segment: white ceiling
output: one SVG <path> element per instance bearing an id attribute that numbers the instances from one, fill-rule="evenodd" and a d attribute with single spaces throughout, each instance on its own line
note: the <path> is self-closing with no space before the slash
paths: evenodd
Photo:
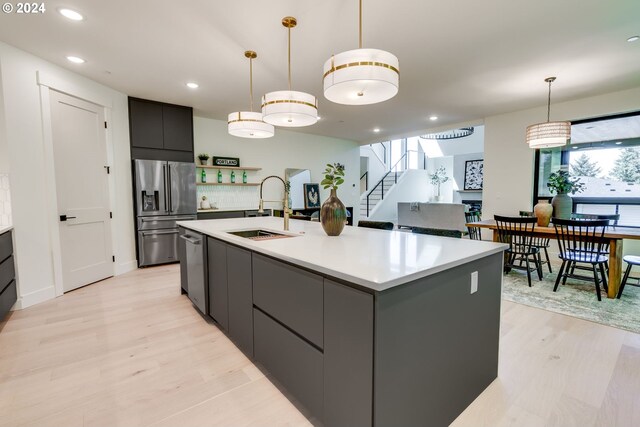
<path id="1" fill-rule="evenodd" d="M 640 33 L 640 0 L 538 0 L 534 1 L 490 0 L 428 1 L 420 0 L 364 0 L 363 46 L 387 50 L 398 56 L 401 70 L 399 95 L 386 103 L 356 107 L 333 104 L 322 96 L 322 64 L 334 53 L 357 48 L 358 0 L 243 0 L 227 1 L 203 0 L 174 1 L 160 0 L 49 0 L 44 15 L 0 14 L 0 40 L 133 96 L 192 106 L 196 115 L 224 120 L 230 112 L 248 108 L 248 63 L 242 52 L 250 48 L 259 54 L 254 64 L 255 109 L 263 92 L 287 88 L 286 31 L 279 21 L 288 14 L 297 17 L 299 26 L 292 31 L 292 59 L 293 89 L 309 92 L 319 97 L 320 123 L 298 131 L 367 142 L 420 133 L 430 128 L 477 120 L 490 115 L 546 105 L 547 88 L 544 77 L 557 76 L 552 92 L 552 103 L 640 86 L 640 41 L 629 43 L 626 38 Z M 83 13 L 85 21 L 72 22 L 55 12 L 58 7 L 68 7 Z M 84 65 L 70 64 L 64 57 L 72 54 L 88 60 Z M 188 80 L 201 84 L 196 91 L 184 86 Z M 437 123 L 428 121 L 430 114 L 439 116 Z M 382 130 L 377 135 L 371 131 L 375 126 Z"/>

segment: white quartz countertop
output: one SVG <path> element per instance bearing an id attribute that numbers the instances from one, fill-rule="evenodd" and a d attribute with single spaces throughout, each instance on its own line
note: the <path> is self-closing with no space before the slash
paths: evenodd
<path id="1" fill-rule="evenodd" d="M 12 227 L 14 226 L 0 226 L 0 234 L 3 234 L 8 231 L 14 228 Z"/>
<path id="2" fill-rule="evenodd" d="M 506 249 L 507 245 L 492 242 L 424 235 L 398 231 L 389 231 L 347 226 L 339 237 L 327 237 L 319 222 L 291 220 L 289 232 L 283 231 L 283 219 L 274 217 L 249 218 L 182 221 L 178 225 L 251 250 L 377 291 L 381 291 L 452 268 Z M 257 241 L 229 234 L 226 232 L 259 229 L 293 235 L 297 237 Z"/>

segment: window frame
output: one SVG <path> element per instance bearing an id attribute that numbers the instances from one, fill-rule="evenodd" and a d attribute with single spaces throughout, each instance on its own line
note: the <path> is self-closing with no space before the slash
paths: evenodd
<path id="1" fill-rule="evenodd" d="M 616 140 L 578 144 L 582 147 L 574 150 L 570 147 L 576 147 L 568 144 L 560 148 L 561 158 L 560 165 L 569 167 L 569 161 L 570 153 L 583 150 L 594 147 L 605 148 L 609 146 L 618 148 L 633 147 L 640 147 L 640 137 L 622 140 L 622 144 L 616 144 Z M 572 196 L 574 213 L 577 204 L 595 204 L 616 205 L 616 212 L 619 205 L 640 205 L 640 198 L 602 197 L 588 197 Z M 541 200 L 546 200 L 550 201 L 553 197 L 545 196 L 539 196 L 538 192 L 540 181 L 540 150 L 536 150 L 534 157 L 534 173 L 532 197 L 532 207 Z M 572 121 L 572 125 L 596 122 L 634 116 L 640 116 L 640 111 L 630 112 Z"/>

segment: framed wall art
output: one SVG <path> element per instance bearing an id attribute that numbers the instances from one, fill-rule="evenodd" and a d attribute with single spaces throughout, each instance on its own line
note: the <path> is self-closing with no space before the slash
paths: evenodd
<path id="1" fill-rule="evenodd" d="M 321 204 L 320 202 L 319 183 L 303 183 L 304 193 L 304 199 L 305 209 L 316 208 L 320 208 Z"/>
<path id="2" fill-rule="evenodd" d="M 483 159 L 478 160 L 474 160 L 466 161 L 465 163 L 464 186 L 464 190 L 483 190 Z"/>

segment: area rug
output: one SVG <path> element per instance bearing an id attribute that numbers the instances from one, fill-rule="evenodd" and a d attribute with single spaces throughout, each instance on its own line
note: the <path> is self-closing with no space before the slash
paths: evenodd
<path id="1" fill-rule="evenodd" d="M 578 318 L 634 332 L 640 334 L 640 288 L 628 284 L 637 283 L 637 279 L 630 279 L 620 299 L 608 299 L 602 290 L 602 301 L 597 300 L 594 283 L 585 281 L 568 279 L 566 285 L 560 285 L 556 293 L 553 289 L 559 266 L 552 263 L 553 273 L 549 273 L 546 265 L 544 265 L 545 272 L 542 282 L 538 280 L 536 272 L 532 274 L 532 287 L 528 287 L 526 272 L 513 270 L 504 276 L 503 287 L 503 298 L 510 301 Z"/>

